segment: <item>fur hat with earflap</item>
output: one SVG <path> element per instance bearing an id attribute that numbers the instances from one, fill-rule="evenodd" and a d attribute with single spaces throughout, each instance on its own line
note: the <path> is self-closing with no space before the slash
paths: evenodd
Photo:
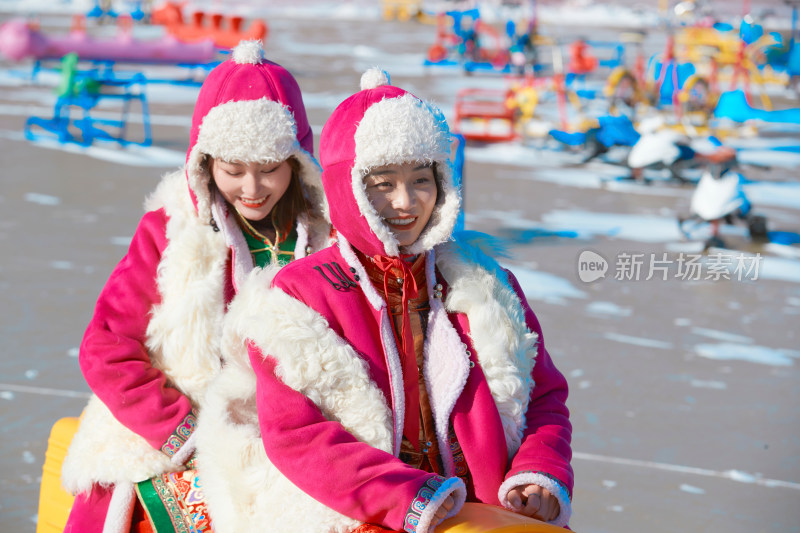
<path id="1" fill-rule="evenodd" d="M 398 256 L 401 251 L 397 240 L 368 199 L 364 178 L 371 169 L 386 165 L 418 162 L 435 163 L 441 194 L 427 225 L 415 243 L 401 252 L 415 254 L 427 251 L 450 238 L 460 209 L 460 194 L 453 181 L 453 169 L 449 158 L 451 138 L 446 120 L 439 109 L 402 89 L 391 85 L 387 73 L 377 68 L 366 71 L 361 78 L 361 91 L 348 98 L 337 107 L 323 128 L 320 144 L 320 159 L 323 169 L 322 180 L 328 204 L 334 206 L 330 214 L 332 225 L 352 246 L 368 256 L 379 255 Z"/>
<path id="2" fill-rule="evenodd" d="M 267 163 L 280 162 L 292 157 L 299 162 L 298 176 L 309 211 L 298 216 L 295 259 L 326 246 L 329 229 L 321 180 L 321 170 L 313 155 L 313 135 L 309 125 L 299 86 L 294 78 L 285 68 L 264 58 L 261 43 L 257 41 L 243 41 L 232 50 L 231 57 L 213 69 L 202 85 L 193 114 L 189 148 L 185 167 L 189 190 L 200 220 L 222 233 L 227 244 L 234 249 L 234 279 L 239 280 L 253 268 L 246 240 L 222 195 L 212 193 L 208 157 L 246 163 Z"/>
<path id="3" fill-rule="evenodd" d="M 299 86 L 293 76 L 283 67 L 265 59 L 260 41 L 243 41 L 232 50 L 231 57 L 212 70 L 203 84 L 193 113 L 189 147 L 186 163 L 186 172 L 190 189 L 201 219 L 210 221 L 212 214 L 208 184 L 210 177 L 205 161 L 207 157 L 249 163 L 280 162 L 293 155 L 301 164 L 300 180 L 310 205 L 323 212 L 319 166 L 313 158 L 313 135 L 309 125 Z"/>

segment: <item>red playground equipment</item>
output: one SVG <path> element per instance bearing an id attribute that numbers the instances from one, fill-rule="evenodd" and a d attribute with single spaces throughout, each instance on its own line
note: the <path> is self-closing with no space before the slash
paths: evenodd
<path id="1" fill-rule="evenodd" d="M 454 131 L 463 135 L 465 139 L 483 142 L 499 142 L 513 140 L 517 135 L 514 122 L 514 111 L 506 102 L 511 95 L 510 91 L 503 91 L 468 88 L 458 91 L 455 107 Z"/>
<path id="2" fill-rule="evenodd" d="M 262 20 L 253 20 L 247 29 L 243 30 L 243 16 L 226 16 L 217 13 L 211 14 L 201 11 L 193 12 L 189 23 L 184 21 L 181 5 L 172 2 L 168 2 L 162 6 L 153 10 L 151 18 L 153 24 L 163 25 L 169 34 L 183 42 L 194 42 L 206 40 L 212 40 L 216 48 L 229 49 L 234 47 L 242 40 L 260 40 L 265 43 L 268 33 L 268 28 L 266 22 Z"/>

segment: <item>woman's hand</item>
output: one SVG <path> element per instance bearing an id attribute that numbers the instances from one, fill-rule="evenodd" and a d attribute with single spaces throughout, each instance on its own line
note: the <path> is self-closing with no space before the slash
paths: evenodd
<path id="1" fill-rule="evenodd" d="M 557 499 L 546 489 L 540 486 L 533 484 L 518 486 L 508 492 L 507 499 L 514 511 L 519 513 L 545 522 L 549 522 L 557 518 L 560 513 L 560 506 Z"/>
<path id="2" fill-rule="evenodd" d="M 444 519 L 452 508 L 453 508 L 455 501 L 452 494 L 447 496 L 447 497 L 435 512 L 435 523 L 437 523 Z"/>

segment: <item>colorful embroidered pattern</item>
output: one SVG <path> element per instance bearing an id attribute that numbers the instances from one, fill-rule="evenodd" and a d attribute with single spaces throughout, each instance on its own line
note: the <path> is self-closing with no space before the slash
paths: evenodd
<path id="1" fill-rule="evenodd" d="M 171 458 L 183 445 L 193 432 L 197 424 L 196 415 L 194 410 L 186 416 L 173 433 L 161 447 L 161 451 Z"/>
<path id="2" fill-rule="evenodd" d="M 454 464 L 454 475 L 462 479 L 467 487 L 471 487 L 470 475 L 467 462 L 462 449 L 457 439 L 453 426 L 451 423 L 449 434 L 449 444 Z"/>
<path id="3" fill-rule="evenodd" d="M 412 502 L 405 516 L 403 530 L 409 533 L 417 533 L 417 528 L 419 524 L 421 516 L 429 504 L 435 493 L 446 479 L 440 476 L 436 475 L 427 480 L 425 484 L 420 488 L 415 498 Z"/>
<path id="4" fill-rule="evenodd" d="M 156 533 L 214 533 L 207 508 L 202 487 L 196 470 L 187 470 L 180 472 L 163 474 L 137 484 L 136 491 L 152 527 Z"/>

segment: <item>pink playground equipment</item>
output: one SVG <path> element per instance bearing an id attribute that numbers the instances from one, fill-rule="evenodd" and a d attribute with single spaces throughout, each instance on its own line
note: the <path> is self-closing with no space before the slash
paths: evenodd
<path id="1" fill-rule="evenodd" d="M 81 60 L 111 61 L 133 63 L 206 64 L 214 61 L 217 50 L 211 41 L 191 43 L 181 42 L 170 35 L 154 40 L 135 40 L 132 35 L 132 20 L 128 17 L 119 18 L 119 30 L 116 36 L 110 39 L 97 39 L 89 36 L 85 29 L 85 18 L 81 15 L 75 15 L 69 35 L 57 37 L 47 35 L 38 30 L 38 26 L 21 19 L 12 19 L 0 26 L 0 53 L 12 61 L 19 61 L 29 58 L 34 60 L 59 59 L 71 52 L 77 53 Z"/>
<path id="2" fill-rule="evenodd" d="M 242 40 L 258 40 L 265 41 L 268 34 L 268 28 L 266 22 L 262 20 L 253 20 L 246 31 L 242 28 L 243 16 L 224 16 L 218 13 L 210 14 L 200 11 L 192 13 L 190 22 L 185 22 L 181 4 L 168 2 L 162 6 L 152 11 L 151 19 L 153 24 L 163 25 L 169 34 L 183 42 L 194 42 L 206 40 L 211 40 L 217 48 L 228 49 L 233 48 Z"/>

